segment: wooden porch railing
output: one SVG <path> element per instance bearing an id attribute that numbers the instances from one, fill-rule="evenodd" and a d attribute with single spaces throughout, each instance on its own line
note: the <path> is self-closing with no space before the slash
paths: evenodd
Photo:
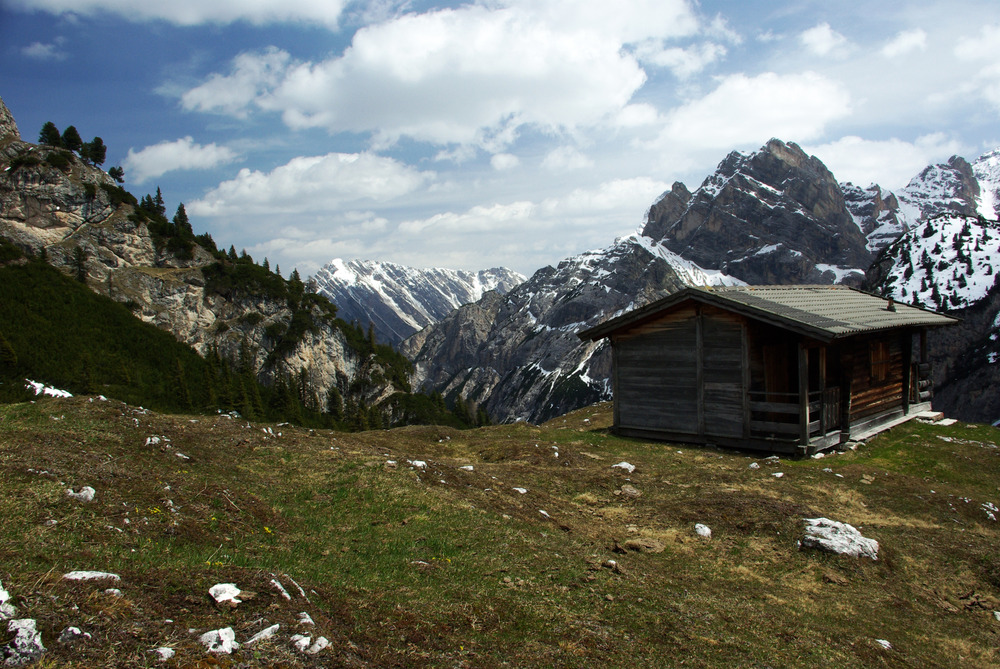
<path id="1" fill-rule="evenodd" d="M 778 393 L 762 391 L 750 391 L 750 428 L 751 436 L 784 439 L 795 441 L 801 436 L 800 417 L 800 397 L 798 393 Z M 840 388 L 835 387 L 824 390 L 810 392 L 808 396 L 809 436 L 822 435 L 836 429 L 840 429 L 841 419 L 841 407 Z"/>

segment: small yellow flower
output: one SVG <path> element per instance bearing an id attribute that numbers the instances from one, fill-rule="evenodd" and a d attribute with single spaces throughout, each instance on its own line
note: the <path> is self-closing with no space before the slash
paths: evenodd
<path id="1" fill-rule="evenodd" d="M 269 527 L 265 526 L 264 525 L 264 529 L 267 534 L 273 534 L 272 530 Z"/>

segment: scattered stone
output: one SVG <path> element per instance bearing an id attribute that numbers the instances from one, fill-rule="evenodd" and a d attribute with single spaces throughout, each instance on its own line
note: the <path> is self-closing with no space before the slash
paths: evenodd
<path id="1" fill-rule="evenodd" d="M 620 563 L 613 559 L 609 559 L 602 563 L 602 567 L 606 568 L 614 572 L 619 574 L 623 573 Z"/>
<path id="2" fill-rule="evenodd" d="M 95 489 L 89 486 L 84 486 L 78 493 L 69 488 L 66 491 L 67 496 L 78 501 L 86 503 L 92 502 L 94 500 L 96 493 Z"/>
<path id="3" fill-rule="evenodd" d="M 474 471 L 474 466 L 470 465 L 464 465 L 466 466 L 461 466 L 460 469 L 467 471 Z"/>
<path id="4" fill-rule="evenodd" d="M 298 634 L 294 634 L 290 640 L 299 652 L 305 652 L 309 648 L 311 641 L 311 637 Z"/>
<path id="5" fill-rule="evenodd" d="M 316 639 L 312 644 L 305 652 L 308 654 L 314 655 L 318 653 L 329 646 L 330 642 L 326 638 L 321 636 Z"/>
<path id="6" fill-rule="evenodd" d="M 665 545 L 661 542 L 655 539 L 649 538 L 636 538 L 625 541 L 624 546 L 627 550 L 643 553 L 659 553 L 665 551 Z"/>
<path id="7" fill-rule="evenodd" d="M 159 647 L 150 651 L 158 654 L 160 662 L 165 662 L 174 657 L 175 652 L 172 648 L 166 647 Z"/>
<path id="8" fill-rule="evenodd" d="M 888 650 L 892 650 L 892 645 L 888 640 L 880 639 L 875 639 L 876 643 L 880 645 L 883 649 Z"/>
<path id="9" fill-rule="evenodd" d="M 784 472 L 774 472 L 776 473 L 772 473 L 772 476 L 776 478 L 782 478 L 784 474 L 782 473 Z"/>
<path id="10" fill-rule="evenodd" d="M 633 473 L 636 467 L 633 465 L 625 461 L 624 461 L 611 465 L 611 468 L 618 468 L 623 470 L 630 474 Z"/>
<path id="11" fill-rule="evenodd" d="M 817 452 L 819 453 L 815 453 L 810 457 L 813 459 L 820 459 L 825 458 L 826 454 L 822 452 Z"/>
<path id="12" fill-rule="evenodd" d="M 221 583 L 213 586 L 209 589 L 209 593 L 218 604 L 229 603 L 234 606 L 243 602 L 238 597 L 242 591 L 233 583 Z"/>
<path id="13" fill-rule="evenodd" d="M 621 487 L 620 492 L 624 496 L 632 498 L 639 498 L 642 494 L 638 489 L 633 486 L 625 484 Z"/>
<path id="14" fill-rule="evenodd" d="M 866 538 L 853 526 L 824 518 L 803 519 L 806 525 L 805 535 L 801 542 L 802 547 L 813 548 L 854 557 L 868 557 L 876 561 L 879 547 L 878 542 L 872 539 Z"/>
<path id="15" fill-rule="evenodd" d="M 540 515 L 548 519 L 552 517 L 544 510 L 539 510 Z"/>
<path id="16" fill-rule="evenodd" d="M 243 646 L 250 646 L 258 642 L 272 637 L 276 634 L 280 627 L 280 624 L 275 624 L 262 630 L 249 639 Z"/>
<path id="17" fill-rule="evenodd" d="M 938 421 L 936 425 L 948 427 L 954 425 L 958 420 L 951 418 L 945 418 Z"/>
<path id="18" fill-rule="evenodd" d="M 529 491 L 527 489 L 520 487 L 514 487 L 513 490 L 521 494 L 525 494 Z"/>
<path id="19" fill-rule="evenodd" d="M 875 481 L 875 477 L 873 475 L 865 474 L 861 476 L 861 483 L 869 485 Z"/>
<path id="20" fill-rule="evenodd" d="M 59 636 L 58 641 L 61 644 L 72 644 L 80 640 L 92 638 L 91 634 L 84 632 L 77 627 L 71 626 L 64 629 Z"/>
<path id="21" fill-rule="evenodd" d="M 310 615 L 306 612 L 300 612 L 298 622 L 303 625 L 316 625 Z"/>
<path id="22" fill-rule="evenodd" d="M 695 533 L 699 536 L 707 539 L 711 539 L 712 533 L 711 529 L 707 526 L 703 524 L 699 523 L 695 525 Z"/>
<path id="23" fill-rule="evenodd" d="M 994 611 L 993 614 L 996 621 L 1000 622 L 1000 611 Z"/>
<path id="24" fill-rule="evenodd" d="M 398 465 L 397 461 L 393 460 L 387 460 L 385 464 L 386 467 L 390 469 L 395 469 Z"/>
<path id="25" fill-rule="evenodd" d="M 756 470 L 760 468 L 760 465 L 756 462 L 751 462 L 748 468 L 752 470 Z"/>
<path id="26" fill-rule="evenodd" d="M 780 457 L 776 455 L 766 457 L 764 461 L 770 464 L 778 464 L 780 461 Z"/>
<path id="27" fill-rule="evenodd" d="M 0 647 L 0 656 L 4 661 L 4 667 L 22 667 L 39 660 L 45 650 L 40 634 L 36 628 L 36 621 L 32 619 L 17 619 L 8 621 L 7 632 L 16 635 L 6 646 Z"/>
<path id="28" fill-rule="evenodd" d="M 122 597 L 122 590 L 115 588 L 109 588 L 104 591 L 104 593 L 115 597 Z"/>
<path id="29" fill-rule="evenodd" d="M 199 637 L 199 641 L 206 646 L 208 652 L 217 653 L 230 654 L 235 650 L 239 648 L 239 644 L 235 642 L 235 633 L 231 627 L 227 627 L 221 629 L 209 631 L 203 634 Z"/>
<path id="30" fill-rule="evenodd" d="M 271 582 L 279 592 L 285 599 L 290 601 L 291 597 L 281 583 L 275 579 L 272 579 Z"/>
<path id="31" fill-rule="evenodd" d="M 823 573 L 823 578 L 825 582 L 837 585 L 844 586 L 848 585 L 849 583 L 848 579 L 841 575 L 831 571 L 827 571 Z"/>
<path id="32" fill-rule="evenodd" d="M 116 574 L 106 572 L 92 571 L 74 571 L 64 574 L 63 578 L 66 580 L 84 581 L 95 580 L 107 580 L 120 581 L 121 577 Z"/>
<path id="33" fill-rule="evenodd" d="M 4 620 L 12 618 L 16 615 L 16 610 L 14 606 L 9 603 L 10 595 L 8 591 L 4 589 L 0 581 L 0 620 Z"/>
<path id="34" fill-rule="evenodd" d="M 1000 510 L 997 506 L 990 502 L 986 502 L 981 505 L 981 509 L 985 512 L 986 516 L 992 521 L 997 521 L 997 514 L 1000 514 Z"/>
<path id="35" fill-rule="evenodd" d="M 419 469 L 426 469 L 427 465 L 426 461 L 418 460 L 406 461 L 412 466 Z"/>

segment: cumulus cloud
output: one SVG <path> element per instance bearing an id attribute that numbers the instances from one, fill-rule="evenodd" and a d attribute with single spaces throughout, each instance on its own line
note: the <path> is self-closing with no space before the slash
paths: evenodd
<path id="1" fill-rule="evenodd" d="M 503 171 L 511 169 L 518 166 L 521 162 L 517 156 L 507 153 L 502 153 L 500 154 L 496 154 L 491 157 L 491 166 L 498 171 Z"/>
<path id="2" fill-rule="evenodd" d="M 675 47 L 665 48 L 662 42 L 655 40 L 642 42 L 636 49 L 636 54 L 640 61 L 659 67 L 669 68 L 679 79 L 686 79 L 702 71 L 709 65 L 722 59 L 728 53 L 724 46 L 711 42 L 707 42 L 686 48 Z"/>
<path id="3" fill-rule="evenodd" d="M 181 97 L 181 106 L 187 110 L 224 113 L 241 118 L 246 117 L 252 103 L 280 82 L 291 61 L 291 57 L 287 52 L 271 47 L 262 52 L 256 53 L 243 53 L 234 58 L 230 74 L 225 75 L 213 74 L 202 84 L 185 92 Z"/>
<path id="4" fill-rule="evenodd" d="M 977 94 L 993 105 L 996 110 L 1000 112 L 1000 24 L 986 26 L 981 29 L 978 35 L 964 38 L 955 48 L 955 53 L 958 58 L 964 61 L 983 64 L 981 68 L 976 74 L 972 83 L 962 87 L 965 93 Z"/>
<path id="5" fill-rule="evenodd" d="M 830 25 L 824 22 L 799 34 L 799 41 L 806 49 L 819 56 L 837 55 L 847 47 L 848 41 L 842 34 L 832 29 Z"/>
<path id="6" fill-rule="evenodd" d="M 267 173 L 243 168 L 234 179 L 223 182 L 187 207 L 190 213 L 207 216 L 325 213 L 367 202 L 383 203 L 412 192 L 434 178 L 434 172 L 422 172 L 393 159 L 368 153 L 331 153 L 321 156 L 297 157 Z"/>
<path id="7" fill-rule="evenodd" d="M 182 170 L 208 169 L 237 160 L 237 154 L 228 148 L 214 144 L 202 145 L 194 143 L 193 138 L 189 136 L 170 142 L 162 142 L 136 151 L 130 148 L 123 163 L 131 181 L 138 185 L 171 171 Z"/>
<path id="8" fill-rule="evenodd" d="M 503 2 L 405 14 L 359 29 L 344 53 L 323 61 L 293 62 L 288 53 L 275 49 L 237 57 L 228 73 L 216 73 L 182 96 L 183 108 L 244 116 L 255 108 L 280 113 L 286 125 L 295 129 L 321 127 L 333 132 L 369 133 L 375 148 L 387 147 L 404 137 L 441 145 L 470 145 L 501 154 L 527 125 L 554 134 L 592 127 L 618 115 L 647 78 L 627 43 L 694 34 L 699 24 L 691 4 L 683 0 L 639 0 L 621 6 L 599 0 L 556 0 L 550 3 L 510 0 Z M 706 45 L 684 53 L 669 53 L 659 57 L 679 72 L 692 72 L 721 55 L 721 47 Z"/>
<path id="9" fill-rule="evenodd" d="M 22 55 L 32 59 L 43 61 L 60 61 L 66 59 L 67 55 L 61 48 L 66 39 L 57 37 L 52 43 L 35 42 L 21 49 Z"/>
<path id="10" fill-rule="evenodd" d="M 594 161 L 574 147 L 568 146 L 563 146 L 555 149 L 547 154 L 542 162 L 542 166 L 546 169 L 556 172 L 563 172 L 588 168 L 594 165 Z"/>
<path id="11" fill-rule="evenodd" d="M 133 21 L 161 20 L 180 25 L 188 26 L 209 23 L 227 23 L 243 21 L 258 25 L 276 22 L 311 22 L 335 28 L 345 5 L 345 0 L 283 0 L 279 2 L 269 2 L 265 0 L 172 0 L 168 3 L 157 0 L 7 0 L 7 7 L 24 11 L 45 11 L 55 14 L 75 14 L 90 15 L 104 12 L 116 14 Z"/>
<path id="12" fill-rule="evenodd" d="M 927 33 L 921 29 L 915 29 L 900 32 L 882 48 L 881 53 L 888 58 L 894 58 L 911 53 L 915 51 L 922 51 L 926 49 L 927 45 Z"/>
<path id="13" fill-rule="evenodd" d="M 817 156 L 833 173 L 840 182 L 849 181 L 861 186 L 877 183 L 884 188 L 897 189 L 904 186 L 927 165 L 944 160 L 953 155 L 960 154 L 967 148 L 940 132 L 918 137 L 913 143 L 894 138 L 887 140 L 867 140 L 857 136 L 847 136 L 833 142 L 806 148 L 808 152 Z"/>
<path id="14" fill-rule="evenodd" d="M 816 73 L 806 72 L 801 74 L 782 75 L 774 73 L 766 73 L 753 77 L 737 74 L 721 78 L 716 89 L 701 98 L 690 101 L 666 114 L 665 128 L 656 142 L 657 147 L 676 153 L 728 150 L 750 144 L 761 145 L 772 137 L 798 142 L 807 141 L 821 135 L 829 123 L 850 113 L 850 94 L 844 86 Z"/>

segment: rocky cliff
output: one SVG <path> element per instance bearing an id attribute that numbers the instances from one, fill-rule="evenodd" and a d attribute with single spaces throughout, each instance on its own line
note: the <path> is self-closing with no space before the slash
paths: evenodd
<path id="1" fill-rule="evenodd" d="M 871 259 L 866 238 L 849 211 L 840 185 L 821 161 L 804 153 L 797 145 L 774 139 L 752 154 L 731 153 L 693 194 L 679 182 L 650 208 L 643 235 L 660 241 L 673 252 L 702 267 L 721 271 L 752 284 L 809 283 L 859 283 Z"/>
<path id="2" fill-rule="evenodd" d="M 437 268 L 421 269 L 380 261 L 334 259 L 313 276 L 318 292 L 337 304 L 341 318 L 366 328 L 371 324 L 378 339 L 396 345 L 421 329 L 441 319 L 460 306 L 478 301 L 487 291 L 495 290 L 504 294 L 525 280 L 525 276 L 505 268 L 495 268 L 475 272 Z"/>
<path id="3" fill-rule="evenodd" d="M 129 306 L 138 317 L 167 330 L 203 354 L 211 348 L 232 359 L 249 354 L 262 382 L 270 383 L 278 373 L 307 379 L 323 407 L 328 389 L 336 386 L 347 399 L 364 387 L 364 396 L 351 398 L 371 405 L 399 389 L 384 380 L 392 376 L 372 355 L 360 352 L 343 326 L 322 303 L 282 292 L 286 282 L 273 275 L 264 278 L 278 290 L 236 290 L 213 278 L 212 270 L 222 266 L 215 254 L 198 244 L 192 244 L 188 253 L 180 253 L 158 240 L 148 221 L 137 215 L 133 200 L 106 173 L 66 151 L 21 141 L 10 113 L 0 99 L 0 234 L 33 254 L 44 253 L 50 263 L 85 280 L 91 288 Z"/>

